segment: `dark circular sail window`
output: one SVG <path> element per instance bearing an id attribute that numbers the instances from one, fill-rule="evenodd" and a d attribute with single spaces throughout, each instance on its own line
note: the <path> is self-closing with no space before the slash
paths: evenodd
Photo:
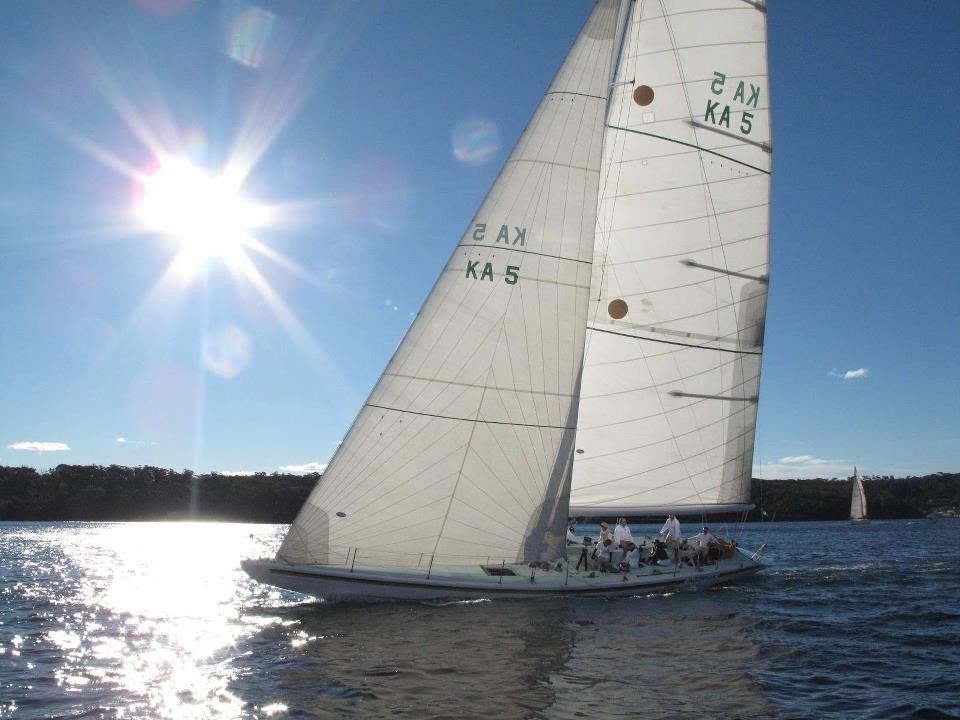
<path id="1" fill-rule="evenodd" d="M 626 316 L 628 309 L 627 303 L 621 299 L 615 299 L 608 304 L 608 313 L 611 318 L 618 320 Z"/>
<path id="2" fill-rule="evenodd" d="M 634 91 L 633 96 L 636 103 L 641 106 L 648 106 L 653 102 L 654 96 L 654 91 L 649 85 L 639 85 Z"/>

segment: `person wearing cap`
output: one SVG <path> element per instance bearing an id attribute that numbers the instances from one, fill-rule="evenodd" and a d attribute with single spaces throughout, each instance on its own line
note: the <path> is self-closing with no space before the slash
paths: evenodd
<path id="1" fill-rule="evenodd" d="M 694 557 L 695 565 L 699 571 L 701 565 L 708 559 L 710 547 L 717 542 L 717 538 L 709 531 L 709 527 L 704 525 L 702 531 L 691 539 L 695 550 Z"/>
<path id="2" fill-rule="evenodd" d="M 608 523 L 604 521 L 600 523 L 600 535 L 598 539 L 598 544 L 603 545 L 605 540 L 609 539 L 612 543 L 614 539 L 613 535 L 609 529 Z"/>
<path id="3" fill-rule="evenodd" d="M 566 539 L 567 545 L 579 545 L 582 540 L 575 535 L 575 526 L 572 525 L 568 527 L 566 535 Z"/>

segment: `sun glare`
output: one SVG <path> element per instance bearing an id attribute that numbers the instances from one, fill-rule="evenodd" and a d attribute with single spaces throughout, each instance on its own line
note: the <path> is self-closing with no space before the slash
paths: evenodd
<path id="1" fill-rule="evenodd" d="M 162 163 L 158 169 L 143 180 L 138 212 L 142 220 L 149 229 L 171 236 L 180 242 L 181 253 L 199 260 L 217 257 L 229 260 L 237 254 L 246 243 L 250 230 L 256 223 L 256 208 L 241 196 L 238 185 L 226 176 L 212 177 L 186 160 L 178 159 Z"/>

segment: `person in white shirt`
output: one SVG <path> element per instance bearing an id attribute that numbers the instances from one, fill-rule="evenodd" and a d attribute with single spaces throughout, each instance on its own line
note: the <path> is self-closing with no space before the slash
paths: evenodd
<path id="1" fill-rule="evenodd" d="M 608 527 L 608 524 L 605 522 L 600 522 L 600 535 L 597 541 L 598 545 L 603 545 L 605 540 L 609 539 L 613 542 L 613 536 Z"/>
<path id="2" fill-rule="evenodd" d="M 578 545 L 581 543 L 581 539 L 575 535 L 575 526 L 569 526 L 566 535 L 566 541 L 568 545 Z"/>
<path id="3" fill-rule="evenodd" d="M 691 539 L 695 550 L 694 559 L 697 568 L 708 560 L 710 547 L 717 543 L 717 539 L 709 530 L 709 526 L 703 526 L 702 531 Z"/>
<path id="4" fill-rule="evenodd" d="M 618 518 L 618 523 L 614 530 L 613 538 L 614 544 L 617 547 L 625 550 L 627 543 L 633 543 L 632 535 L 624 517 Z"/>
<path id="5" fill-rule="evenodd" d="M 673 540 L 675 541 L 679 541 L 681 537 L 680 523 L 675 514 L 670 514 L 663 526 L 659 534 L 667 541 Z"/>
<path id="6" fill-rule="evenodd" d="M 628 542 L 624 549 L 625 552 L 623 561 L 619 564 L 622 571 L 627 571 L 631 569 L 636 569 L 640 566 L 641 560 L 641 555 L 639 547 L 632 542 Z"/>
<path id="7" fill-rule="evenodd" d="M 679 545 L 681 538 L 681 532 L 680 523 L 676 515 L 671 513 L 664 524 L 659 534 L 665 541 L 667 550 L 670 554 L 674 562 L 679 562 Z"/>

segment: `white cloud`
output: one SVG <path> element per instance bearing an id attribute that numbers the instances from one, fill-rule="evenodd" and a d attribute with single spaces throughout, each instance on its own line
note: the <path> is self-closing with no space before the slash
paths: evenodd
<path id="1" fill-rule="evenodd" d="M 789 464 L 821 464 L 827 461 L 808 455 L 802 455 L 798 456 L 789 456 L 781 458 L 775 462 Z"/>
<path id="2" fill-rule="evenodd" d="M 254 471 L 233 471 L 221 470 L 216 472 L 217 474 L 225 476 L 252 476 L 257 473 Z"/>
<path id="3" fill-rule="evenodd" d="M 118 437 L 117 439 L 116 437 L 116 442 L 122 444 L 127 442 L 127 440 L 123 437 Z"/>
<path id="4" fill-rule="evenodd" d="M 283 472 L 295 474 L 320 473 L 322 474 L 328 465 L 325 463 L 311 462 L 301 465 L 288 465 L 280 466 L 279 470 Z"/>
<path id="5" fill-rule="evenodd" d="M 8 448 L 16 450 L 23 450 L 41 453 L 46 452 L 68 451 L 71 449 L 66 443 L 56 442 L 30 441 L 15 442 L 17 443 L 8 444 Z"/>
<path id="6" fill-rule="evenodd" d="M 844 372 L 840 372 L 834 369 L 829 372 L 828 375 L 846 380 L 865 378 L 869 373 L 869 368 L 859 368 L 854 370 L 848 370 Z"/>
<path id="7" fill-rule="evenodd" d="M 798 455 L 796 456 L 787 456 L 768 462 L 763 461 L 754 465 L 753 472 L 754 477 L 768 479 L 798 479 L 831 478 L 835 477 L 842 478 L 850 476 L 853 470 L 853 464 L 846 460 L 840 459 L 825 459 L 810 455 Z"/>

